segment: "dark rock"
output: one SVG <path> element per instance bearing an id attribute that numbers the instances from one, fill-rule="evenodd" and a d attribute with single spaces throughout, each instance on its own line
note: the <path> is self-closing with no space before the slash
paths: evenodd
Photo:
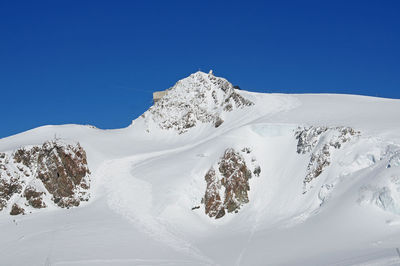
<path id="1" fill-rule="evenodd" d="M 220 194 L 221 184 L 221 183 L 217 178 L 215 170 L 212 168 L 206 173 L 205 178 L 207 185 L 206 192 L 204 196 L 203 201 L 205 205 L 205 213 L 209 215 L 210 217 L 214 217 L 218 215 L 223 208 L 223 207 Z"/>
<path id="2" fill-rule="evenodd" d="M 17 204 L 13 204 L 10 214 L 11 215 L 16 215 L 25 214 L 25 210 L 18 205 Z"/>
<path id="3" fill-rule="evenodd" d="M 0 210 L 7 206 L 12 204 L 11 199 L 16 193 L 21 198 L 27 199 L 25 204 L 37 209 L 46 207 L 43 197 L 47 194 L 51 194 L 53 202 L 61 207 L 67 207 L 78 206 L 81 201 L 87 201 L 89 196 L 88 192 L 89 188 L 89 178 L 90 172 L 87 165 L 86 153 L 79 144 L 66 144 L 56 140 L 47 142 L 40 146 L 20 148 L 11 155 L 4 154 L 0 154 Z M 42 183 L 45 189 L 40 186 L 32 185 L 38 182 Z M 26 186 L 25 187 L 25 182 L 29 182 Z"/>
<path id="4" fill-rule="evenodd" d="M 249 184 L 249 180 L 252 176 L 252 173 L 247 166 L 243 157 L 233 149 L 227 149 L 218 163 L 218 172 L 212 168 L 206 173 L 205 178 L 207 185 L 205 194 L 202 201 L 205 205 L 205 213 L 209 216 L 217 219 L 223 217 L 228 212 L 237 212 L 242 205 L 249 202 L 248 196 L 248 192 L 250 189 Z"/>
<path id="5" fill-rule="evenodd" d="M 258 176 L 260 175 L 261 171 L 261 167 L 260 166 L 256 166 L 253 172 L 255 176 L 259 177 Z"/>
<path id="6" fill-rule="evenodd" d="M 0 179 L 0 211 L 5 207 L 7 206 L 7 202 L 13 195 L 17 193 L 21 193 L 22 187 L 21 182 L 16 178 L 12 178 L 8 179 Z"/>
<path id="7" fill-rule="evenodd" d="M 244 147 L 241 151 L 244 153 L 250 154 L 251 153 L 251 149 L 248 147 Z"/>
<path id="8" fill-rule="evenodd" d="M 33 207 L 38 209 L 41 208 L 45 208 L 46 206 L 47 205 L 43 202 L 42 195 L 44 195 L 44 192 L 40 192 L 36 191 L 36 189 L 30 186 L 29 185 L 26 189 L 25 187 L 24 196 L 28 202 L 29 205 Z"/>
<path id="9" fill-rule="evenodd" d="M 310 127 L 306 128 L 298 128 L 294 135 L 298 141 L 297 146 L 297 153 L 302 154 L 311 152 L 310 160 L 307 169 L 307 174 L 303 182 L 305 185 L 322 174 L 325 168 L 327 168 L 330 164 L 331 155 L 332 149 L 340 149 L 344 143 L 350 141 L 353 137 L 357 136 L 361 133 L 349 127 Z M 322 138 L 325 142 L 319 145 L 318 145 L 321 141 Z M 316 149 L 317 145 L 321 148 Z"/>
<path id="10" fill-rule="evenodd" d="M 247 167 L 242 157 L 232 149 L 228 149 L 221 160 L 219 166 L 219 170 L 223 177 L 221 181 L 222 184 L 225 188 L 225 200 L 224 204 L 228 210 L 228 212 L 232 212 L 239 208 L 242 203 L 248 203 L 248 197 L 247 193 L 250 189 L 247 181 L 251 178 L 251 171 Z"/>
<path id="11" fill-rule="evenodd" d="M 218 117 L 215 122 L 214 127 L 215 125 L 215 128 L 219 127 L 224 121 L 219 117 Z"/>
<path id="12" fill-rule="evenodd" d="M 77 187 L 82 186 L 88 186 L 85 182 L 84 177 L 90 173 L 87 164 L 86 154 L 82 147 L 79 144 L 74 147 L 68 144 L 66 147 L 59 145 L 55 142 L 47 142 L 42 147 L 38 154 L 37 160 L 39 172 L 38 173 L 37 178 L 41 180 L 46 188 L 53 197 L 54 202 L 61 207 L 75 206 L 79 206 L 79 200 L 75 197 Z"/>

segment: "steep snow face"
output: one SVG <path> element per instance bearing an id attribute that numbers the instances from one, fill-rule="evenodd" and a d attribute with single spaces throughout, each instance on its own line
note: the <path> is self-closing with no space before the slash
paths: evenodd
<path id="1" fill-rule="evenodd" d="M 207 74 L 199 71 L 182 80 L 178 81 L 172 88 L 168 89 L 167 94 L 154 104 L 148 111 L 143 114 L 146 120 L 147 125 L 154 123 L 162 129 L 172 129 L 181 134 L 200 123 L 212 123 L 215 127 L 219 127 L 224 121 L 224 113 L 234 111 L 235 109 L 242 108 L 255 104 L 241 95 L 239 91 L 233 88 L 233 85 L 224 78 L 216 77 L 211 73 Z"/>

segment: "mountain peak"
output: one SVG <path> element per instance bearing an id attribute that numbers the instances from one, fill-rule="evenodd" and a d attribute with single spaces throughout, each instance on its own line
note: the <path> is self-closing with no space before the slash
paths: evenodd
<path id="1" fill-rule="evenodd" d="M 166 90 L 164 94 L 144 115 L 147 124 L 155 123 L 162 129 L 173 129 L 181 134 L 200 123 L 212 123 L 216 127 L 220 126 L 223 122 L 224 113 L 245 107 L 253 105 L 254 103 L 245 98 L 236 91 L 231 83 L 222 77 L 215 77 L 211 69 L 208 74 L 201 71 L 196 72 L 183 79 L 179 80 L 174 86 Z"/>

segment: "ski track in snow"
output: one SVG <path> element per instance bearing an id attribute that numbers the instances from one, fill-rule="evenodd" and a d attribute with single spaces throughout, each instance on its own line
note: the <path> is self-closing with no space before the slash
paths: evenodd
<path id="1" fill-rule="evenodd" d="M 109 161 L 103 163 L 96 172 L 96 177 L 106 183 L 106 191 L 108 204 L 112 210 L 123 216 L 132 222 L 136 228 L 150 236 L 150 237 L 167 245 L 178 251 L 186 253 L 201 261 L 208 265 L 215 265 L 215 263 L 207 257 L 200 251 L 187 241 L 170 231 L 162 220 L 152 215 L 152 188 L 150 183 L 138 178 L 133 174 L 135 167 L 144 161 L 176 151 L 176 148 L 171 150 L 163 151 L 137 155 Z M 177 150 L 188 148 L 184 147 Z"/>

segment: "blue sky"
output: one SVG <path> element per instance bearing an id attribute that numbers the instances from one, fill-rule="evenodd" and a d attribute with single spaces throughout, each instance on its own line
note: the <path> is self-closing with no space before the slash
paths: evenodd
<path id="1" fill-rule="evenodd" d="M 70 123 L 91 124 L 101 128 L 120 128 L 128 125 L 151 105 L 151 91 L 167 89 L 178 80 L 200 69 L 206 71 L 213 69 L 216 75 L 225 77 L 233 83 L 246 90 L 264 92 L 311 93 L 315 92 L 359 94 L 395 98 L 400 98 L 400 1 L 166 1 L 5 1 L 0 1 L 0 82 L 2 117 L 0 125 L 0 138 L 21 132 L 41 125 Z"/>

